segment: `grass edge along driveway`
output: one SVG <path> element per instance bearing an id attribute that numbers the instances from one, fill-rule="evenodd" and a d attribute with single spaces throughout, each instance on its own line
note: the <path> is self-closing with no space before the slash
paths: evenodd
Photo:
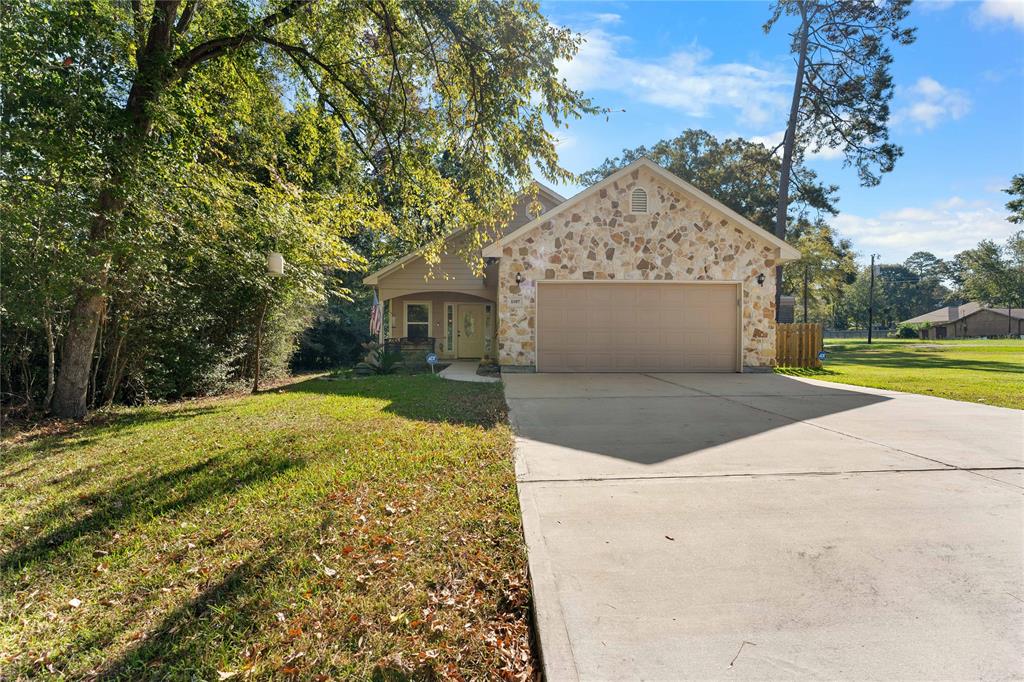
<path id="1" fill-rule="evenodd" d="M 529 597 L 512 459 L 512 443 L 501 385 L 451 383 L 428 375 L 340 380 L 313 379 L 260 395 L 115 411 L 69 432 L 5 444 L 0 463 L 0 667 L 4 680 L 51 674 L 77 678 L 166 679 L 295 676 L 303 679 L 440 677 L 524 679 L 535 673 L 528 622 Z"/>
<path id="2" fill-rule="evenodd" d="M 1024 341 L 1015 339 L 922 341 L 884 338 L 869 344 L 863 339 L 825 339 L 825 349 L 828 355 L 821 370 L 779 368 L 777 372 L 823 380 L 1019 409 L 1024 409 Z"/>

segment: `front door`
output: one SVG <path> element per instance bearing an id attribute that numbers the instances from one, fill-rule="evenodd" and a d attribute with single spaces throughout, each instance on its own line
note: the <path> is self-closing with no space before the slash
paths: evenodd
<path id="1" fill-rule="evenodd" d="M 457 353 L 459 358 L 481 358 L 484 353 L 485 313 L 484 304 L 458 304 L 457 342 Z"/>

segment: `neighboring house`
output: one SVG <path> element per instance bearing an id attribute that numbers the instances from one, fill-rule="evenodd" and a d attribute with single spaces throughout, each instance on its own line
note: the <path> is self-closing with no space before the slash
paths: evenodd
<path id="1" fill-rule="evenodd" d="M 543 188 L 539 197 L 545 211 L 534 217 L 526 215 L 523 201 L 515 219 L 499 239 L 483 248 L 486 265 L 483 277 L 477 277 L 458 255 L 461 237 L 456 233 L 432 274 L 421 256 L 414 253 L 368 276 L 363 282 L 377 288 L 380 300 L 388 302 L 390 337 L 435 337 L 441 357 L 496 357 L 504 371 L 576 372 L 727 371 L 771 367 L 775 352 L 775 266 L 800 257 L 796 249 L 647 159 L 640 159 L 567 200 Z"/>
<path id="2" fill-rule="evenodd" d="M 899 324 L 927 325 L 918 330 L 922 339 L 937 339 L 1019 335 L 1024 334 L 1024 308 L 1002 308 L 986 306 L 975 301 L 963 304 L 944 307 L 904 321 Z"/>

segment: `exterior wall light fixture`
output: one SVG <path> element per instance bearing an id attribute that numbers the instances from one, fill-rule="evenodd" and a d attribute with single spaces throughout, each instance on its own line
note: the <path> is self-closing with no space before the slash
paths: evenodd
<path id="1" fill-rule="evenodd" d="M 522 283 L 523 279 L 523 277 L 521 272 L 517 272 L 515 276 L 515 281 L 517 285 Z"/>
<path id="2" fill-rule="evenodd" d="M 764 273 L 760 273 L 757 277 L 756 280 L 758 284 L 763 286 L 765 280 L 765 276 Z"/>

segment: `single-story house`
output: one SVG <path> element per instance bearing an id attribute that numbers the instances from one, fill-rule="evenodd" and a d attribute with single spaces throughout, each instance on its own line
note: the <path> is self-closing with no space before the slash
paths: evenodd
<path id="1" fill-rule="evenodd" d="M 487 266 L 478 277 L 459 255 L 463 235 L 453 234 L 439 263 L 431 269 L 419 253 L 410 254 L 363 279 L 387 305 L 388 336 L 414 340 L 430 337 L 440 358 L 495 358 L 505 371 L 576 372 L 733 371 L 773 366 L 775 351 L 775 266 L 800 257 L 796 249 L 646 158 L 641 158 L 566 200 L 543 186 L 537 196 L 543 210 L 530 216 L 530 201 L 521 201 L 511 224 L 481 252 Z"/>
<path id="2" fill-rule="evenodd" d="M 987 306 L 977 302 L 969 302 L 964 304 L 943 307 L 930 312 L 904 321 L 899 324 L 922 325 L 918 331 L 921 339 L 938 339 L 1018 335 L 1024 334 L 1024 308 L 1003 308 Z"/>

